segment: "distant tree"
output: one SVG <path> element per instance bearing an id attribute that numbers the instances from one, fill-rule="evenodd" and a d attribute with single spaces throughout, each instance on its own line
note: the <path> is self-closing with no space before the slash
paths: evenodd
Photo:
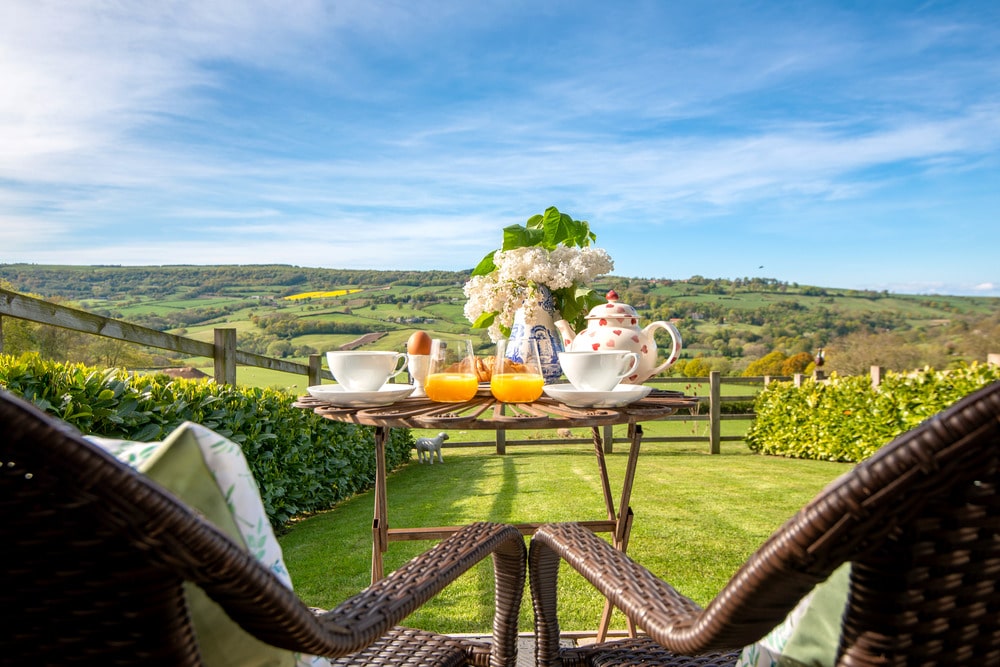
<path id="1" fill-rule="evenodd" d="M 805 373 L 808 367 L 814 363 L 814 357 L 807 352 L 799 352 L 787 358 L 782 362 L 780 375 L 790 376 L 799 373 Z"/>
<path id="2" fill-rule="evenodd" d="M 292 355 L 294 351 L 293 345 L 288 340 L 279 340 L 271 343 L 267 348 L 267 355 L 273 357 L 284 358 Z"/>
<path id="3" fill-rule="evenodd" d="M 787 358 L 783 352 L 775 350 L 749 364 L 743 372 L 743 376 L 747 377 L 752 376 L 762 376 L 766 375 L 770 376 L 783 375 L 782 368 L 784 363 Z"/>
<path id="4" fill-rule="evenodd" d="M 0 336 L 0 352 L 14 356 L 19 356 L 24 353 L 35 350 L 34 335 L 38 326 L 28 321 L 10 317 L 0 318 L 2 338 Z"/>
<path id="5" fill-rule="evenodd" d="M 712 369 L 711 365 L 708 361 L 701 357 L 697 357 L 687 361 L 683 366 L 683 375 L 686 377 L 707 377 Z"/>
<path id="6" fill-rule="evenodd" d="M 947 357 L 943 349 L 928 349 L 909 344 L 903 335 L 891 332 L 874 333 L 856 332 L 834 342 L 826 351 L 826 363 L 824 368 L 829 368 L 843 375 L 863 375 L 869 373 L 872 366 L 879 366 L 888 370 L 903 371 L 929 366 L 937 368 L 947 368 Z"/>
<path id="7" fill-rule="evenodd" d="M 89 344 L 83 349 L 80 358 L 83 363 L 94 366 L 101 366 L 107 368 L 128 368 L 149 367 L 154 365 L 153 355 L 141 347 L 134 344 L 110 338 L 95 336 L 90 336 Z"/>

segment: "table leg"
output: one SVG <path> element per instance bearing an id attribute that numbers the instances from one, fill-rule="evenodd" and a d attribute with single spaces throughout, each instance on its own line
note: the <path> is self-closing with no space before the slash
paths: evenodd
<path id="1" fill-rule="evenodd" d="M 616 513 L 612 496 L 604 451 L 600 431 L 598 427 L 592 427 L 592 432 L 595 454 L 597 459 L 608 521 L 616 521 Z"/>
<path id="2" fill-rule="evenodd" d="M 618 523 L 615 536 L 616 545 L 624 552 L 627 548 L 628 537 L 631 527 L 631 516 L 630 499 L 635 476 L 640 447 L 643 434 L 643 430 L 641 424 L 630 424 L 631 441 L 619 506 L 619 514 L 617 518 Z"/>
<path id="3" fill-rule="evenodd" d="M 377 426 L 374 433 L 376 462 L 374 515 L 372 526 L 373 545 L 372 554 L 371 583 L 379 581 L 384 575 L 382 554 L 386 552 L 388 547 L 387 505 L 386 482 L 385 446 L 389 436 L 389 427 Z"/>
<path id="4" fill-rule="evenodd" d="M 631 441 L 619 506 L 619 512 L 615 514 L 613 503 L 610 499 L 610 488 L 602 448 L 598 446 L 598 455 L 605 492 L 606 503 L 610 509 L 612 519 L 617 520 L 612 542 L 614 547 L 625 553 L 627 549 L 634 515 L 630 506 L 630 500 L 643 432 L 640 424 L 629 424 L 629 430 Z M 604 642 L 610 623 L 614 605 L 606 599 L 597 633 L 596 642 Z M 629 636 L 636 637 L 636 625 L 631 619 L 627 619 Z M 597 429 L 595 428 L 595 438 L 597 438 Z"/>

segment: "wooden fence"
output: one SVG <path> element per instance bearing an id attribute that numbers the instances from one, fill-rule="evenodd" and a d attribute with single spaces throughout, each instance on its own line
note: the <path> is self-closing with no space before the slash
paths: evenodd
<path id="1" fill-rule="evenodd" d="M 322 379 L 332 379 L 330 371 L 322 369 L 322 355 L 310 355 L 307 365 L 241 351 L 237 349 L 236 329 L 218 328 L 214 330 L 214 343 L 209 343 L 162 332 L 55 304 L 6 290 L 0 288 L 0 352 L 3 352 L 3 317 L 11 317 L 156 348 L 214 359 L 214 379 L 221 384 L 236 384 L 236 365 L 251 366 L 300 375 L 307 375 L 309 386 L 320 384 Z M 697 398 L 707 405 L 707 414 L 666 416 L 663 421 L 704 421 L 710 423 L 707 436 L 678 436 L 644 437 L 644 442 L 707 442 L 711 454 L 720 454 L 722 442 L 743 440 L 743 436 L 722 436 L 721 428 L 722 421 L 755 419 L 754 413 L 722 414 L 723 403 L 753 401 L 756 390 L 746 395 L 722 395 L 721 387 L 725 384 L 741 385 L 760 388 L 775 380 L 802 382 L 805 376 L 781 377 L 729 377 L 714 371 L 707 378 L 659 377 L 651 379 L 647 383 L 668 388 L 677 385 L 708 384 L 708 394 Z M 498 431 L 493 442 L 465 442 L 463 446 L 495 446 L 498 453 L 503 454 L 507 445 L 565 444 L 573 441 L 564 437 L 554 439 L 508 440 L 504 431 Z M 629 442 L 627 437 L 615 438 L 612 427 L 604 427 L 603 438 L 605 451 L 612 452 L 615 442 Z M 872 381 L 877 385 L 884 371 L 880 367 L 871 367 Z M 1000 363 L 1000 354 L 989 354 L 988 363 Z M 817 371 L 816 377 L 822 380 L 822 371 Z"/>
<path id="2" fill-rule="evenodd" d="M 704 413 L 699 409 L 697 414 L 677 414 L 656 420 L 671 422 L 709 422 L 708 435 L 658 436 L 644 435 L 642 443 L 673 442 L 703 442 L 708 444 L 709 453 L 721 454 L 721 442 L 744 440 L 742 435 L 722 436 L 722 421 L 750 421 L 756 417 L 752 412 L 722 414 L 722 405 L 726 403 L 753 402 L 758 391 L 772 381 L 794 381 L 798 386 L 804 379 L 805 375 L 785 376 L 763 376 L 741 377 L 723 376 L 719 371 L 712 371 L 708 377 L 653 377 L 645 383 L 660 388 L 677 390 L 675 385 L 682 385 L 682 390 L 692 385 L 707 385 L 709 393 L 697 396 L 699 403 L 708 406 Z M 520 440 L 507 440 L 505 432 L 499 431 L 496 444 L 498 453 L 504 453 L 506 445 L 555 444 L 568 442 L 567 438 Z M 613 426 L 605 426 L 601 435 L 605 452 L 612 453 L 615 443 L 630 443 L 630 436 L 615 437 Z M 722 385 L 738 385 L 757 388 L 746 394 L 722 396 Z M 818 380 L 823 378 L 823 371 L 817 371 L 814 375 Z M 490 444 L 485 442 L 467 443 L 469 445 L 479 445 Z"/>
<path id="3" fill-rule="evenodd" d="M 308 376 L 309 385 L 320 384 L 322 378 L 332 379 L 332 375 L 321 368 L 321 355 L 311 355 L 308 365 L 237 350 L 236 330 L 231 328 L 218 328 L 214 330 L 214 342 L 210 343 L 166 333 L 37 299 L 0 288 L 0 352 L 3 352 L 3 317 L 7 316 L 146 346 L 214 360 L 214 378 L 218 383 L 235 385 L 237 364 Z"/>

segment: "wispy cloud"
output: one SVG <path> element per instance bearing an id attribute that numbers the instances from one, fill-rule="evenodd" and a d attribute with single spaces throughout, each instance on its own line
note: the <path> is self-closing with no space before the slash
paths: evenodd
<path id="1" fill-rule="evenodd" d="M 13 0 L 0 6 L 0 214 L 0 261 L 142 263 L 164 253 L 217 262 L 221 241 L 237 238 L 225 251 L 240 263 L 283 261 L 300 264 L 458 268 L 470 266 L 499 241 L 499 229 L 553 204 L 594 221 L 601 242 L 619 248 L 618 270 L 646 276 L 663 266 L 654 247 L 698 247 L 713 225 L 729 230 L 712 249 L 717 258 L 673 263 L 670 270 L 707 274 L 715 267 L 750 265 L 737 255 L 765 238 L 794 254 L 802 239 L 836 227 L 864 240 L 892 241 L 914 253 L 935 253 L 941 246 L 906 231 L 947 225 L 947 214 L 995 226 L 997 158 L 1000 141 L 1000 20 L 992 5 L 856 11 L 831 3 L 775 7 L 737 2 L 700 8 L 650 2 L 624 11 L 597 2 L 479 5 L 443 0 L 422 7 L 403 2 L 295 2 L 211 0 L 146 4 Z M 980 268 L 963 289 L 998 293 L 995 261 L 976 246 L 962 256 L 896 268 L 916 275 Z M 849 278 L 872 284 L 888 282 L 878 269 L 865 267 Z M 978 246 L 1000 243 L 995 233 L 976 238 Z M 815 279 L 837 279 L 819 265 Z"/>

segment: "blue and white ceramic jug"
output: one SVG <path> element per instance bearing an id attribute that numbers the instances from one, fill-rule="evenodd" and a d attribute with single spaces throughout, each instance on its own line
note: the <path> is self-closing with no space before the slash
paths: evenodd
<path id="1" fill-rule="evenodd" d="M 537 286 L 540 308 L 535 308 L 531 322 L 526 321 L 524 308 L 517 308 L 509 337 L 512 344 L 508 346 L 507 357 L 515 361 L 522 361 L 516 358 L 518 347 L 515 343 L 526 337 L 535 338 L 538 346 L 543 375 L 547 384 L 555 383 L 560 377 L 562 373 L 559 363 L 557 353 L 563 350 L 562 337 L 554 323 L 559 317 L 550 291 L 545 286 Z"/>

